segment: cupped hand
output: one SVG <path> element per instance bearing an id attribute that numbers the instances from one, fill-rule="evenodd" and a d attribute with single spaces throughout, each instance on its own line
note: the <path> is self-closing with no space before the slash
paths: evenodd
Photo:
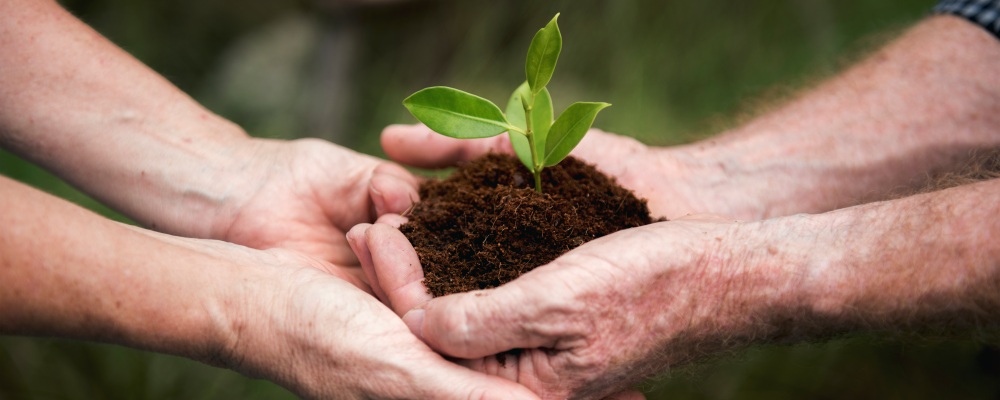
<path id="1" fill-rule="evenodd" d="M 401 213 L 417 199 L 417 179 L 399 166 L 376 158 L 354 152 L 322 140 L 310 139 L 287 141 L 253 139 L 247 141 L 236 158 L 247 160 L 238 174 L 233 174 L 233 188 L 211 225 L 209 238 L 222 240 L 258 249 L 281 248 L 292 250 L 344 267 L 357 266 L 358 262 L 347 243 L 345 234 L 353 225 L 374 221 L 377 216 L 386 213 Z"/>
<path id="2" fill-rule="evenodd" d="M 730 310 L 719 307 L 741 299 L 727 298 L 731 286 L 739 282 L 725 268 L 739 261 L 739 256 L 726 249 L 738 224 L 727 216 L 699 215 L 614 233 L 588 243 L 496 289 L 457 294 L 432 299 L 421 282 L 423 275 L 417 255 L 405 237 L 393 227 L 406 220 L 398 216 L 384 216 L 379 224 L 354 227 L 349 235 L 376 294 L 402 317 L 411 330 L 435 350 L 458 359 L 470 368 L 519 382 L 546 399 L 580 398 L 596 399 L 621 390 L 615 396 L 641 398 L 641 393 L 627 390 L 629 386 L 669 366 L 691 361 L 722 346 L 713 335 L 726 324 L 737 325 L 744 316 L 730 316 Z M 728 346 L 739 344 L 745 331 L 728 330 Z M 520 354 L 505 354 L 505 366 L 501 366 L 495 355 L 520 348 Z"/>
<path id="3" fill-rule="evenodd" d="M 594 165 L 603 172 L 615 177 L 622 186 L 635 192 L 637 196 L 647 199 L 653 216 L 675 219 L 689 214 L 708 213 L 720 213 L 748 220 L 762 218 L 767 208 L 760 199 L 752 198 L 750 188 L 740 188 L 739 177 L 727 172 L 726 163 L 698 153 L 699 144 L 664 148 L 649 147 L 633 139 L 592 129 L 570 154 Z M 514 154 L 507 134 L 484 139 L 455 139 L 436 134 L 424 125 L 392 125 L 382 132 L 381 145 L 389 157 L 403 164 L 423 168 L 442 168 L 473 159 L 491 151 L 501 153 Z"/>
<path id="4" fill-rule="evenodd" d="M 226 322 L 230 333 L 224 349 L 210 352 L 209 363 L 233 369 L 248 376 L 268 379 L 307 399 L 538 399 L 529 390 L 515 383 L 470 370 L 447 360 L 416 338 L 393 312 L 361 288 L 365 284 L 325 262 L 283 249 L 260 251 L 214 241 L 211 254 L 242 264 L 236 281 L 227 288 L 227 309 L 235 309 Z"/>

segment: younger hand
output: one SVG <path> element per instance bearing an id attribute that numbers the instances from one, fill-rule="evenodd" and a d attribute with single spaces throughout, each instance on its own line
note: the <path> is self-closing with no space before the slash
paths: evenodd
<path id="1" fill-rule="evenodd" d="M 446 360 L 417 339 L 396 315 L 369 294 L 356 288 L 363 285 L 326 263 L 290 252 L 277 249 L 265 252 L 243 249 L 247 265 L 241 291 L 232 291 L 241 295 L 234 304 L 242 304 L 240 317 L 229 320 L 238 335 L 215 362 L 252 377 L 262 377 L 280 384 L 306 399 L 497 399 L 537 400 L 536 396 L 520 385 L 470 370 Z"/>
<path id="2" fill-rule="evenodd" d="M 416 190 L 417 178 L 399 166 L 320 140 L 313 139 L 286 141 L 250 139 L 244 147 L 246 164 L 242 173 L 233 176 L 235 188 L 217 218 L 208 237 L 259 249 L 282 248 L 297 251 L 337 265 L 357 267 L 358 263 L 345 238 L 346 231 L 356 224 L 374 221 L 377 216 L 387 213 L 401 213 L 419 198 Z"/>

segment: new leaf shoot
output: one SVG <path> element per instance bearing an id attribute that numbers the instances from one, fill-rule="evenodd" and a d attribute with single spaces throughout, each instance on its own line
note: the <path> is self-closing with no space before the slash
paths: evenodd
<path id="1" fill-rule="evenodd" d="M 526 81 L 514 91 L 508 101 L 505 115 L 494 103 L 480 97 L 455 89 L 444 87 L 434 87 L 421 90 L 404 100 L 404 104 L 416 118 L 436 132 L 453 138 L 482 138 L 495 136 L 503 132 L 508 132 L 515 152 L 521 161 L 534 174 L 536 191 L 541 192 L 541 172 L 543 168 L 556 165 L 576 147 L 590 128 L 599 112 L 610 105 L 606 103 L 574 103 L 553 122 L 554 115 L 550 93 L 546 87 L 552 78 L 562 47 L 562 38 L 557 22 L 559 13 L 534 36 L 528 51 L 525 69 Z"/>

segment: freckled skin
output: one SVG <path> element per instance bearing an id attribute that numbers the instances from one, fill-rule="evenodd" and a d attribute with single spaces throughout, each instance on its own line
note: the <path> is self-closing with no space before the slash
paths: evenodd
<path id="1" fill-rule="evenodd" d="M 600 398 L 673 365 L 687 364 L 709 355 L 758 343 L 784 343 L 864 330 L 893 331 L 938 334 L 1000 327 L 1000 251 L 992 240 L 1000 234 L 1000 212 L 975 206 L 1000 201 L 1000 181 L 990 181 L 889 202 L 875 203 L 818 215 L 804 215 L 746 222 L 704 218 L 697 215 L 620 232 L 588 243 L 500 288 L 430 299 L 422 286 L 405 281 L 379 282 L 392 293 L 388 301 L 428 345 L 476 370 L 515 380 L 546 398 Z M 380 253 L 408 244 L 402 234 L 383 224 L 366 227 L 367 249 L 372 252 L 376 272 L 420 279 L 419 270 L 408 273 L 392 269 L 416 263 Z M 505 368 L 492 355 L 512 349 L 525 349 L 520 355 L 505 354 Z M 422 315 L 419 326 L 410 325 L 417 311 Z"/>

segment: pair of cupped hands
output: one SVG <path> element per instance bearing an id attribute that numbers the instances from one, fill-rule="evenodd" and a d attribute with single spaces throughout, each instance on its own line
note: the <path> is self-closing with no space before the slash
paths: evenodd
<path id="1" fill-rule="evenodd" d="M 594 165 L 646 200 L 654 216 L 667 216 L 671 221 L 623 231 L 590 242 L 500 288 L 433 298 L 422 284 L 423 274 L 415 250 L 396 228 L 407 220 L 400 215 L 417 199 L 419 179 L 398 165 L 358 154 L 320 141 L 294 141 L 283 165 L 259 182 L 255 195 L 238 209 L 220 239 L 258 249 L 267 249 L 273 265 L 282 267 L 273 282 L 285 288 L 278 297 L 260 296 L 271 308 L 266 312 L 248 303 L 243 332 L 264 331 L 267 337 L 240 337 L 212 361 L 251 376 L 267 377 L 307 398 L 492 399 L 642 399 L 642 394 L 629 388 L 637 381 L 690 356 L 670 348 L 698 325 L 692 300 L 679 294 L 691 292 L 678 277 L 699 275 L 698 264 L 735 222 L 717 215 L 689 215 L 712 206 L 738 216 L 740 210 L 714 203 L 712 183 L 699 165 L 676 152 L 646 146 L 632 139 L 593 130 L 572 154 Z M 507 135 L 471 141 L 443 137 L 420 125 L 387 127 L 381 138 L 385 153 L 401 164 L 422 168 L 441 168 L 491 152 L 513 153 Z M 503 366 L 495 355 L 505 353 Z"/>

